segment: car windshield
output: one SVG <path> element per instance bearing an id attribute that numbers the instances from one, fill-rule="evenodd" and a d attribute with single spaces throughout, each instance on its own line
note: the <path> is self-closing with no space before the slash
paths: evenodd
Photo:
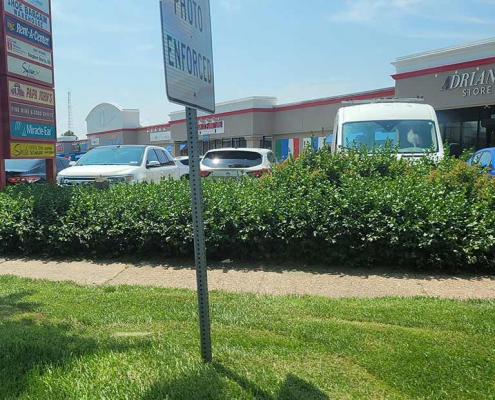
<path id="1" fill-rule="evenodd" d="M 378 120 L 380 121 L 350 122 L 343 125 L 343 147 L 364 146 L 371 149 L 375 146 L 384 146 L 388 143 L 393 147 L 397 147 L 399 153 L 423 153 L 429 150 L 438 151 L 438 144 L 435 123 L 429 120 Z"/>
<path id="2" fill-rule="evenodd" d="M 187 166 L 189 165 L 189 159 L 187 158 L 183 159 L 178 159 L 179 162 L 184 165 Z"/>
<path id="3" fill-rule="evenodd" d="M 141 164 L 144 152 L 144 147 L 134 146 L 126 146 L 124 147 L 106 147 L 96 148 L 87 153 L 77 162 L 76 166 L 95 165 L 131 165 L 136 166 Z"/>
<path id="4" fill-rule="evenodd" d="M 211 168 L 247 168 L 257 166 L 262 164 L 262 155 L 259 153 L 251 151 L 214 151 L 206 154 L 203 159 L 202 164 Z"/>
<path id="5" fill-rule="evenodd" d="M 34 169 L 40 165 L 41 165 L 40 160 L 38 159 L 6 159 L 5 162 L 5 169 L 8 171 L 14 170 L 19 171 L 29 171 Z"/>

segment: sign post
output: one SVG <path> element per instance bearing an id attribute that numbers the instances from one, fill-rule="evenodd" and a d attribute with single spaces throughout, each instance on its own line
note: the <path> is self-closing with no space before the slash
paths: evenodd
<path id="1" fill-rule="evenodd" d="M 172 102 L 186 106 L 186 116 L 189 158 L 192 215 L 194 232 L 194 245 L 197 282 L 199 322 L 202 358 L 206 362 L 212 361 L 206 256 L 201 183 L 199 163 L 199 152 L 197 108 L 210 113 L 215 113 L 214 77 L 210 9 L 209 0 L 160 0 L 161 11 L 162 35 L 167 97 Z"/>

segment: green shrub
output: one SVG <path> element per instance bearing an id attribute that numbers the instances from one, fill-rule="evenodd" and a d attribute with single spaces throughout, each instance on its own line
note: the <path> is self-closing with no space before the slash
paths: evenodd
<path id="1" fill-rule="evenodd" d="M 495 189 L 493 181 L 483 173 L 461 161 L 450 158 L 438 162 L 428 156 L 416 162 L 398 158 L 392 149 L 374 149 L 371 155 L 364 149 L 351 149 L 347 154 L 331 154 L 325 149 L 318 151 L 306 149 L 298 159 L 289 159 L 259 179 L 219 180 L 203 180 L 204 216 L 208 257 L 215 259 L 231 258 L 249 260 L 289 260 L 358 266 L 381 265 L 404 266 L 415 269 L 464 270 L 495 270 Z M 143 183 L 113 186 L 108 190 L 98 190 L 91 187 L 21 186 L 11 188 L 0 194 L 0 254 L 109 257 L 133 254 L 176 256 L 192 256 L 193 244 L 189 182 L 169 180 L 157 185 Z"/>

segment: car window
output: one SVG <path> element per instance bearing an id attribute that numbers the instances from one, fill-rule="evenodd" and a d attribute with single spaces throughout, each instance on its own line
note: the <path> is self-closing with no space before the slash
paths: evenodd
<path id="1" fill-rule="evenodd" d="M 482 154 L 481 151 L 480 153 L 476 153 L 472 158 L 472 164 L 474 164 L 478 163 Z"/>
<path id="2" fill-rule="evenodd" d="M 484 151 L 481 155 L 480 160 L 479 158 L 479 163 L 484 166 L 492 167 L 492 157 L 490 152 L 486 151 Z"/>
<path id="3" fill-rule="evenodd" d="M 163 151 L 156 149 L 154 149 L 154 150 L 157 155 L 159 161 L 161 165 L 165 165 L 168 163 L 168 159 Z"/>
<path id="4" fill-rule="evenodd" d="M 69 163 L 64 163 L 64 160 L 59 158 L 57 159 L 56 160 L 56 167 L 57 173 L 66 168 L 67 168 L 68 164 Z"/>
<path id="5" fill-rule="evenodd" d="M 168 160 L 166 164 L 168 166 L 174 166 L 176 165 L 175 161 L 171 155 L 167 152 L 163 150 L 159 150 L 166 158 Z"/>
<path id="6" fill-rule="evenodd" d="M 270 163 L 276 163 L 276 159 L 273 153 L 269 152 L 271 153 L 268 153 L 268 159 Z"/>
<path id="7" fill-rule="evenodd" d="M 149 149 L 147 156 L 147 160 L 146 162 L 147 166 L 151 161 L 155 161 L 160 162 L 156 153 L 154 149 Z"/>
<path id="8" fill-rule="evenodd" d="M 143 159 L 144 147 L 140 146 L 113 146 L 111 147 L 98 147 L 93 149 L 84 155 L 78 162 L 77 166 L 90 165 L 127 165 L 136 166 L 141 164 Z"/>
<path id="9" fill-rule="evenodd" d="M 262 156 L 260 153 L 252 151 L 237 151 L 234 150 L 230 151 L 211 151 L 206 154 L 203 159 L 202 164 L 208 167 L 215 168 L 246 168 L 261 165 L 262 163 Z"/>

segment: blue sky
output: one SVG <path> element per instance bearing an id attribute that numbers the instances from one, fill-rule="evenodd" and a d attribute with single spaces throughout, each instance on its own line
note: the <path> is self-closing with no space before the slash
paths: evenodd
<path id="1" fill-rule="evenodd" d="M 281 104 L 391 86 L 395 84 L 389 76 L 395 72 L 391 63 L 397 57 L 488 38 L 495 37 L 495 0 L 211 0 L 212 25 L 217 103 L 250 96 L 276 96 Z M 168 102 L 165 90 L 159 7 L 159 0 L 52 0 L 55 79 L 57 99 L 57 121 L 59 133 L 67 130 L 67 91 L 72 91 L 75 131 L 80 138 L 86 134 L 85 118 L 94 106 L 102 102 L 116 102 L 125 108 L 140 109 L 143 126 L 167 122 L 169 112 L 178 110 L 182 107 Z"/>

